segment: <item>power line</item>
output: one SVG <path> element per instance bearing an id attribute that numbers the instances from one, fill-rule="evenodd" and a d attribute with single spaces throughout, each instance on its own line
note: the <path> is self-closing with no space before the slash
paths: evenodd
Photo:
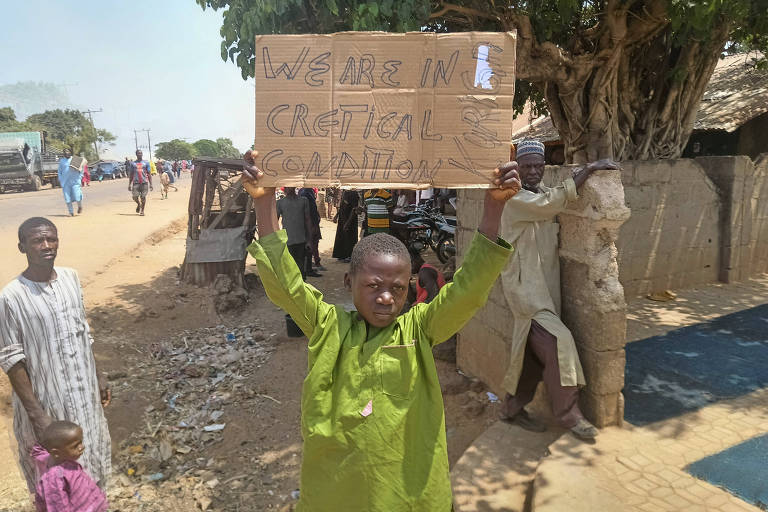
<path id="1" fill-rule="evenodd" d="M 150 161 L 152 160 L 152 149 L 150 135 L 151 129 L 144 129 L 140 131 L 142 131 L 146 132 L 147 136 L 148 146 L 149 151 Z"/>
<path id="2" fill-rule="evenodd" d="M 101 107 L 97 110 L 90 109 L 80 112 L 88 115 L 93 128 L 95 133 L 96 131 L 95 125 L 93 121 L 92 113 L 100 113 L 103 111 Z M 98 136 L 96 132 L 95 134 L 96 136 L 94 140 L 94 146 L 96 154 L 98 160 L 100 159 L 99 155 L 99 151 L 97 143 Z"/>

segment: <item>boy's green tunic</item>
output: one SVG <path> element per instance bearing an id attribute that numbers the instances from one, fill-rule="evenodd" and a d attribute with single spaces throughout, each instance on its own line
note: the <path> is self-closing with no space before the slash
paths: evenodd
<path id="1" fill-rule="evenodd" d="M 497 245 L 478 233 L 474 238 L 461 268 L 430 304 L 419 304 L 385 328 L 370 327 L 358 314 L 323 302 L 320 291 L 304 282 L 286 246 L 286 232 L 281 231 L 264 237 L 250 245 L 249 252 L 257 261 L 261 279 L 270 300 L 290 314 L 309 339 L 308 373 L 302 390 L 302 433 L 304 441 L 298 512 L 396 512 L 405 511 L 448 512 L 452 504 L 442 396 L 431 347 L 447 339 L 460 329 L 486 301 L 491 288 L 511 254 L 511 247 L 500 239 Z"/>

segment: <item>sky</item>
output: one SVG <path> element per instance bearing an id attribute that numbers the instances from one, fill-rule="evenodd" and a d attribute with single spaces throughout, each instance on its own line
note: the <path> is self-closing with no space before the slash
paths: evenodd
<path id="1" fill-rule="evenodd" d="M 93 115 L 95 127 L 107 129 L 118 138 L 102 157 L 122 158 L 135 152 L 134 130 L 150 129 L 151 144 L 178 138 L 193 142 L 201 138 L 228 137 L 241 152 L 251 147 L 254 136 L 254 82 L 242 80 L 238 66 L 231 62 L 224 62 L 220 56 L 222 11 L 203 10 L 192 0 L 72 0 L 62 1 L 26 0 L 2 3 L 4 24 L 0 39 L 0 85 L 24 81 L 50 82 L 65 86 L 72 104 L 61 106 L 104 111 Z M 139 131 L 139 140 L 147 157 L 147 134 Z"/>

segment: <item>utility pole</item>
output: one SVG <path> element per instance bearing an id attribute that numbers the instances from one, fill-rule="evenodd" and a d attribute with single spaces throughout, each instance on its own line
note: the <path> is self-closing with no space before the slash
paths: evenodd
<path id="1" fill-rule="evenodd" d="M 101 107 L 97 110 L 93 110 L 89 109 L 85 111 L 81 111 L 81 113 L 86 114 L 88 115 L 91 123 L 95 133 L 96 129 L 93 121 L 92 114 L 93 113 L 99 113 L 103 111 Z M 99 154 L 99 152 L 97 142 L 97 137 L 94 141 L 94 146 L 96 154 L 98 160 L 100 159 Z"/>
<path id="2" fill-rule="evenodd" d="M 134 129 L 135 143 L 135 148 L 137 152 L 139 149 L 137 134 L 138 130 Z"/>
<path id="3" fill-rule="evenodd" d="M 148 146 L 149 150 L 150 162 L 152 159 L 152 149 L 150 135 L 151 129 L 144 129 L 140 131 L 142 131 L 146 132 L 147 136 Z"/>

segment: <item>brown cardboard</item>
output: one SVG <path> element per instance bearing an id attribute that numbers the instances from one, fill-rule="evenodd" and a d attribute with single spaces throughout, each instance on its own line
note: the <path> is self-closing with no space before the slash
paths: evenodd
<path id="1" fill-rule="evenodd" d="M 516 32 L 414 33 L 347 32 L 327 35 L 260 35 L 255 40 L 256 133 L 257 164 L 265 173 L 264 185 L 409 188 L 488 188 L 494 168 L 508 160 L 514 93 Z"/>

